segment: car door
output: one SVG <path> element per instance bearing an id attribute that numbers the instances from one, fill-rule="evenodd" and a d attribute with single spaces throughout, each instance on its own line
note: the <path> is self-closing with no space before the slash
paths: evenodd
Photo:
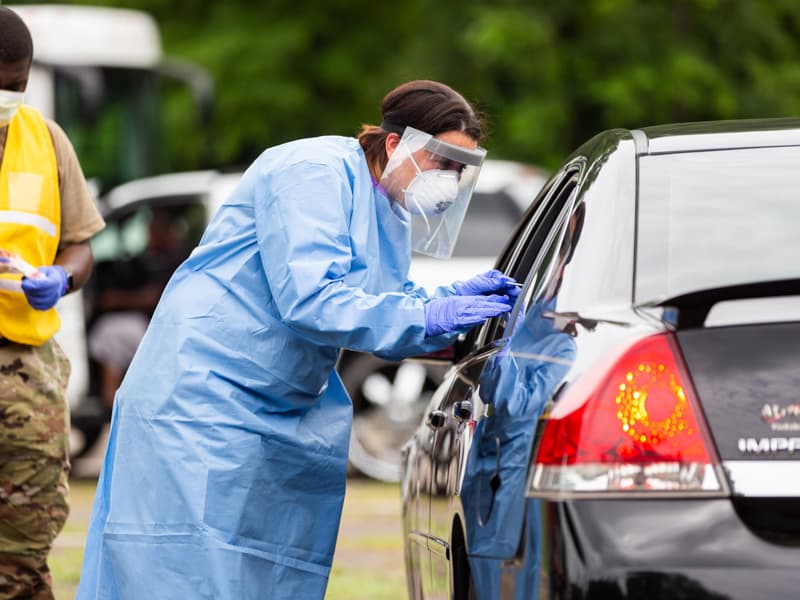
<path id="1" fill-rule="evenodd" d="M 450 369 L 432 396 L 425 409 L 425 420 L 404 448 L 405 474 L 406 479 L 403 483 L 404 495 L 404 529 L 407 537 L 405 541 L 406 555 L 406 566 L 412 598 L 429 597 L 431 593 L 431 560 L 429 547 L 430 525 L 430 500 L 433 483 L 432 477 L 434 456 L 433 447 L 437 431 L 437 425 L 443 416 L 438 408 L 452 385 L 454 371 Z"/>
<path id="2" fill-rule="evenodd" d="M 475 424 L 483 418 L 490 406 L 484 403 L 480 391 L 480 379 L 488 362 L 502 349 L 507 331 L 513 330 L 513 321 L 525 313 L 526 295 L 537 283 L 528 276 L 533 272 L 542 247 L 556 235 L 568 209 L 569 200 L 575 196 L 580 171 L 579 166 L 571 164 L 556 177 L 521 223 L 498 263 L 500 269 L 521 281 L 528 281 L 512 314 L 488 321 L 468 334 L 458 349 L 460 359 L 436 394 L 427 417 L 432 427 L 430 438 L 428 487 L 420 498 L 420 502 L 428 501 L 429 525 L 427 539 L 430 562 L 430 585 L 425 591 L 425 598 L 450 598 L 453 592 L 451 578 L 451 543 L 455 515 L 462 512 L 458 502 L 468 453 L 472 444 Z M 484 494 L 486 502 L 491 503 L 496 490 L 489 490 Z"/>

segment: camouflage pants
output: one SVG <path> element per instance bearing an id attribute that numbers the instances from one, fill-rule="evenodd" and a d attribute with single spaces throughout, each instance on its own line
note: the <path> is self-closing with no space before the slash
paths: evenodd
<path id="1" fill-rule="evenodd" d="M 69 374 L 69 363 L 57 343 L 52 340 L 37 348 L 0 341 L 0 600 L 15 598 L 37 599 L 53 599 L 51 578 L 47 558 L 53 542 L 65 523 L 68 513 L 68 483 L 69 465 L 68 450 L 69 416 L 64 397 Z"/>

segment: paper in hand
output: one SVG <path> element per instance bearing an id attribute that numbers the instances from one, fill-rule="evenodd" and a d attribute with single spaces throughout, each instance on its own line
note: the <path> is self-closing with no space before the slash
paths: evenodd
<path id="1" fill-rule="evenodd" d="M 0 249 L 0 273 L 16 273 L 21 274 L 26 277 L 31 277 L 35 275 L 38 270 L 15 254 L 4 249 Z"/>

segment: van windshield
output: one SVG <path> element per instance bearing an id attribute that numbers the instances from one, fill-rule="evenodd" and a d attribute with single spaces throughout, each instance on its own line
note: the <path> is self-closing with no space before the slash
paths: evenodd
<path id="1" fill-rule="evenodd" d="M 189 86 L 183 82 L 166 77 L 151 69 L 112 67 L 59 66 L 54 68 L 55 120 L 63 127 L 75 148 L 87 179 L 94 179 L 102 192 L 127 181 L 186 168 L 184 164 L 177 164 L 178 148 L 188 145 L 183 139 L 196 133 L 197 127 L 198 106 Z"/>
<path id="2" fill-rule="evenodd" d="M 74 146 L 87 179 L 94 179 L 102 192 L 121 182 L 162 172 L 166 167 L 159 140 L 159 97 L 156 76 L 150 71 L 126 68 L 57 68 L 55 80 L 55 119 L 64 129 Z"/>
<path id="3" fill-rule="evenodd" d="M 728 286 L 800 277 L 800 167 L 800 147 L 778 147 L 774 148 L 742 149 L 649 156 L 640 158 L 640 180 L 637 233 L 636 303 L 657 301 L 693 292 Z"/>

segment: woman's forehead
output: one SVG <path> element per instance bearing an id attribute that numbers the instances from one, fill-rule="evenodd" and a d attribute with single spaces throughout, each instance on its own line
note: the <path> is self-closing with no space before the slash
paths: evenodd
<path id="1" fill-rule="evenodd" d="M 436 138 L 444 142 L 473 150 L 477 147 L 478 143 L 463 131 L 449 131 L 433 136 Z"/>

